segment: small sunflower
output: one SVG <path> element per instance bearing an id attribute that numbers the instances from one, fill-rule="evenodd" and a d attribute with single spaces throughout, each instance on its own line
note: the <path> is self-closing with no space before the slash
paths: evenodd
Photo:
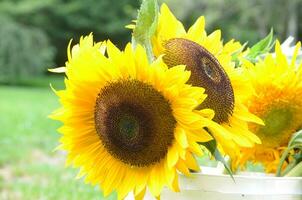
<path id="1" fill-rule="evenodd" d="M 244 62 L 244 65 L 247 69 L 244 75 L 249 78 L 252 85 L 255 89 L 256 93 L 248 98 L 246 104 L 251 112 L 262 118 L 265 123 L 265 126 L 259 126 L 254 124 L 250 124 L 251 129 L 262 141 L 262 145 L 256 145 L 252 148 L 243 148 L 238 165 L 239 163 L 242 167 L 248 160 L 256 162 L 264 163 L 267 172 L 275 172 L 279 163 L 280 155 L 284 149 L 288 144 L 290 137 L 298 130 L 302 128 L 302 72 L 302 63 L 299 65 L 296 64 L 296 58 L 301 46 L 300 42 L 296 45 L 293 56 L 290 62 L 282 51 L 279 43 L 277 40 L 275 48 L 275 54 L 269 54 L 262 60 L 258 61 L 255 65 L 247 61 Z"/>
<path id="2" fill-rule="evenodd" d="M 193 110 L 206 99 L 203 88 L 185 84 L 190 77 L 190 72 L 185 70 L 185 66 L 176 66 L 168 69 L 160 57 L 153 64 L 149 64 L 144 50 L 140 45 L 133 51 L 129 43 L 123 52 L 117 49 L 110 41 L 102 43 L 93 44 L 93 35 L 81 39 L 79 45 L 74 46 L 70 54 L 70 46 L 68 50 L 68 61 L 65 68 L 61 68 L 56 71 L 65 71 L 67 77 L 65 81 L 66 89 L 56 92 L 60 99 L 62 107 L 53 113 L 52 118 L 59 120 L 64 124 L 59 130 L 62 134 L 60 147 L 68 152 L 67 157 L 67 164 L 72 164 L 76 167 L 81 168 L 78 176 L 86 176 L 85 181 L 94 185 L 99 184 L 105 196 L 116 190 L 118 198 L 123 199 L 129 192 L 133 191 L 135 196 L 139 199 L 143 197 L 147 188 L 155 197 L 159 196 L 163 187 L 167 186 L 173 190 L 179 191 L 177 170 L 189 176 L 189 169 L 200 170 L 192 153 L 199 155 L 203 154 L 197 142 L 206 142 L 213 138 L 201 128 L 210 124 L 213 111 L 209 109 Z M 105 48 L 107 52 L 105 57 Z"/>
<path id="3" fill-rule="evenodd" d="M 186 31 L 181 22 L 176 19 L 167 6 L 163 4 L 160 11 L 158 27 L 152 39 L 153 50 L 156 57 L 164 53 L 163 60 L 170 67 L 181 64 L 186 65 L 187 69 L 191 71 L 190 84 L 205 88 L 205 93 L 208 95 L 206 99 L 198 108 L 209 108 L 214 110 L 215 114 L 213 120 L 223 127 L 208 129 L 218 141 L 220 146 L 224 152 L 232 157 L 236 156 L 239 152 L 239 146 L 251 147 L 256 143 L 261 143 L 258 137 L 248 129 L 248 122 L 264 124 L 259 118 L 249 112 L 243 101 L 246 95 L 253 92 L 252 88 L 247 83 L 247 79 L 243 77 L 241 68 L 235 68 L 235 64 L 232 60 L 232 55 L 242 48 L 241 44 L 232 40 L 225 44 L 221 40 L 221 30 L 215 31 L 208 36 L 205 30 L 205 20 L 203 16 L 198 18 L 196 22 Z"/>

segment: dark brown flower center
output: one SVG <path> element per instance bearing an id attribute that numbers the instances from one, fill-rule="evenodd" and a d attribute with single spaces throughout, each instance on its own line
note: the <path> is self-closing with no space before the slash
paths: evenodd
<path id="1" fill-rule="evenodd" d="M 98 134 L 103 144 L 111 155 L 125 163 L 136 166 L 148 166 L 157 162 L 166 156 L 169 146 L 171 146 L 174 139 L 174 131 L 176 123 L 170 104 L 161 93 L 148 84 L 135 80 L 122 80 L 108 84 L 102 89 L 96 101 L 95 112 L 95 126 Z"/>
<path id="2" fill-rule="evenodd" d="M 170 67 L 177 65 L 186 65 L 187 69 L 191 71 L 191 76 L 189 81 L 192 85 L 201 87 L 205 88 L 205 92 L 208 96 L 205 100 L 198 108 L 210 108 L 215 111 L 215 115 L 213 120 L 219 123 L 227 122 L 230 114 L 232 114 L 234 106 L 234 95 L 232 86 L 228 76 L 216 58 L 208 51 L 200 45 L 192 41 L 186 39 L 178 38 L 168 40 L 164 45 L 165 50 L 163 58 L 164 62 Z"/>

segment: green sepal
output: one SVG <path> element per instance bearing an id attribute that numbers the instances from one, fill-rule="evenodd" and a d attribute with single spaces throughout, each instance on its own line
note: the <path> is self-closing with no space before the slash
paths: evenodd
<path id="1" fill-rule="evenodd" d="M 236 69 L 237 67 L 241 67 L 241 65 L 240 61 L 238 57 L 243 51 L 246 47 L 248 43 L 249 42 L 245 42 L 240 49 L 233 53 L 232 56 L 232 60 L 235 64 Z"/>
<path id="2" fill-rule="evenodd" d="M 254 63 L 256 62 L 258 57 L 269 52 L 273 47 L 275 43 L 276 42 L 272 39 L 274 38 L 273 33 L 273 29 L 271 29 L 270 33 L 263 39 L 261 40 L 253 46 L 251 47 L 249 52 L 245 59 L 247 59 Z"/>
<path id="3" fill-rule="evenodd" d="M 132 40 L 132 41 L 134 49 L 136 45 L 139 44 L 145 47 L 149 60 L 150 61 L 154 60 L 153 59 L 153 55 L 151 43 L 151 39 L 155 32 L 158 24 L 158 19 L 159 9 L 158 5 L 157 0 L 143 0 L 140 8 L 138 12 L 137 20 L 136 25 L 133 31 Z"/>

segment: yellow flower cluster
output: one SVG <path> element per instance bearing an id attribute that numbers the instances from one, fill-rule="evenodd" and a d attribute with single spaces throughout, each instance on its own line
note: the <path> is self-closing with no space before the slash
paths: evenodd
<path id="1" fill-rule="evenodd" d="M 58 130 L 62 134 L 59 148 L 67 151 L 67 164 L 80 168 L 78 177 L 84 176 L 87 183 L 99 185 L 105 196 L 116 191 L 119 199 L 123 199 L 132 191 L 136 199 L 143 199 L 147 190 L 158 199 L 163 188 L 167 187 L 176 192 L 180 190 L 178 183 L 178 173 L 190 176 L 190 171 L 198 172 L 200 168 L 194 157 L 203 155 L 201 144 L 216 139 L 218 149 L 232 159 L 233 167 L 244 166 L 247 161 L 263 162 L 269 172 L 274 171 L 282 150 L 291 136 L 302 124 L 302 97 L 301 66 L 296 66 L 296 57 L 301 43 L 297 45 L 293 58 L 290 63 L 281 51 L 279 43 L 276 43 L 276 53 L 269 55 L 255 64 L 242 58 L 243 67 L 236 67 L 232 56 L 242 50 L 242 44 L 233 40 L 223 43 L 220 29 L 208 34 L 205 29 L 205 18 L 201 16 L 187 31 L 179 20 L 172 14 L 167 5 L 163 4 L 158 15 L 158 23 L 154 34 L 150 40 L 154 60 L 149 61 L 145 48 L 138 44 L 134 49 L 130 43 L 121 51 L 109 41 L 94 43 L 92 34 L 81 38 L 79 44 L 68 48 L 68 60 L 65 67 L 54 69 L 53 72 L 62 72 L 66 74 L 65 82 L 66 88 L 56 92 L 62 106 L 52 114 L 51 118 L 63 122 L 63 126 Z"/>
<path id="2" fill-rule="evenodd" d="M 275 47 L 275 54 L 269 54 L 263 59 L 254 64 L 246 60 L 242 66 L 245 67 L 244 76 L 249 77 L 249 84 L 252 85 L 256 92 L 247 98 L 245 104 L 251 112 L 262 118 L 266 126 L 260 126 L 252 123 L 249 127 L 262 141 L 262 145 L 256 145 L 252 148 L 242 148 L 241 150 L 240 157 L 235 165 L 243 167 L 247 161 L 263 163 L 267 172 L 275 173 L 282 153 L 287 146 L 290 139 L 293 134 L 302 128 L 302 86 L 301 82 L 302 78 L 302 63 L 297 64 L 297 55 L 301 48 L 301 43 L 298 42 L 292 54 L 292 59 L 288 60 L 285 54 L 282 50 L 279 41 L 277 41 Z"/>

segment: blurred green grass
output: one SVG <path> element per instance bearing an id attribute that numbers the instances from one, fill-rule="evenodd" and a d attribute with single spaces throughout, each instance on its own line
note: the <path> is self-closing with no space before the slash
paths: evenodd
<path id="1" fill-rule="evenodd" d="M 86 199 L 99 200 L 104 198 L 99 188 L 84 184 L 83 180 L 75 180 L 76 171 L 78 170 L 64 167 L 64 152 L 54 152 L 53 150 L 58 144 L 59 134 L 55 131 L 61 124 L 46 117 L 59 106 L 58 101 L 54 94 L 49 87 L 50 82 L 56 88 L 62 88 L 62 77 L 52 77 L 41 80 L 28 81 L 30 86 L 34 85 L 37 87 L 26 87 L 0 86 L 0 147 L 1 151 L 0 156 L 0 199 L 7 200 L 31 200 L 35 199 L 58 200 L 79 200 Z M 116 195 L 114 194 L 106 199 L 116 199 Z"/>

